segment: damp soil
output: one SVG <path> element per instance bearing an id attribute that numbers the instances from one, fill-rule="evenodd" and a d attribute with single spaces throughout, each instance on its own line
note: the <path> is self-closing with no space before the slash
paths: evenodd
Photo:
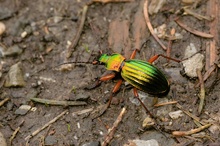
<path id="1" fill-rule="evenodd" d="M 0 0 L 1 20 L 6 25 L 6 31 L 0 37 L 0 44 L 7 49 L 15 46 L 22 50 L 7 56 L 1 56 L 1 74 L 0 82 L 1 86 L 0 93 L 0 99 L 11 98 L 5 104 L 0 107 L 0 131 L 10 146 L 10 138 L 15 130 L 20 127 L 19 131 L 12 141 L 12 145 L 28 145 L 32 146 L 47 145 L 71 145 L 96 144 L 104 140 L 109 128 L 113 125 L 122 108 L 126 106 L 126 112 L 115 133 L 109 145 L 124 145 L 128 140 L 139 139 L 143 140 L 156 139 L 160 145 L 175 145 L 182 143 L 193 145 L 207 145 L 213 143 L 217 143 L 219 139 L 220 113 L 219 109 L 220 105 L 220 85 L 218 73 L 214 72 L 205 84 L 206 97 L 203 111 L 199 116 L 198 112 L 200 87 L 194 87 L 198 82 L 198 78 L 190 78 L 183 74 L 183 67 L 181 63 L 177 63 L 161 57 L 153 63 L 164 72 L 170 82 L 170 91 L 167 96 L 157 99 L 163 102 L 175 100 L 186 110 L 199 117 L 201 121 L 214 123 L 218 130 L 206 129 L 201 131 L 197 136 L 177 137 L 172 136 L 172 131 L 188 131 L 197 127 L 193 119 L 185 114 L 177 119 L 173 119 L 169 116 L 170 112 L 179 110 L 174 104 L 156 108 L 152 107 L 155 97 L 139 91 L 140 97 L 144 97 L 144 102 L 156 118 L 160 130 L 154 128 L 144 129 L 142 124 L 147 115 L 143 107 L 135 102 L 132 87 L 123 82 L 119 90 L 114 96 L 111 105 L 104 114 L 96 118 L 92 114 L 99 107 L 107 103 L 117 79 L 104 82 L 96 88 L 89 90 L 85 87 L 90 87 L 96 83 L 97 78 L 109 73 L 103 65 L 92 65 L 91 62 L 99 55 L 100 51 L 104 53 L 120 53 L 128 59 L 134 49 L 140 49 L 135 58 L 146 61 L 156 54 L 167 54 L 150 34 L 145 21 L 143 13 L 144 0 L 120 3 L 93 3 L 88 8 L 84 25 L 77 46 L 72 49 L 72 54 L 70 58 L 66 58 L 67 49 L 79 30 L 83 7 L 88 3 L 84 1 L 61 0 L 63 1 L 48 0 L 28 1 Z M 171 0 L 161 8 L 159 12 L 149 17 L 154 28 L 166 24 L 166 31 L 168 35 L 173 27 L 183 38 L 172 41 L 171 57 L 181 60 L 184 58 L 185 48 L 193 43 L 200 53 L 205 54 L 207 39 L 194 35 L 183 29 L 174 21 L 172 17 L 176 11 L 180 11 L 183 4 L 179 1 Z M 19 62 L 22 71 L 25 83 L 19 87 L 4 87 L 11 66 Z M 188 15 L 181 18 L 188 26 L 201 31 L 208 32 L 208 27 L 205 21 L 200 21 L 192 16 Z M 42 104 L 31 100 L 31 98 L 46 99 L 60 101 L 84 101 L 86 105 L 75 106 Z M 36 130 L 42 127 L 65 110 L 69 112 L 48 127 L 32 137 L 27 141 L 25 138 Z M 197 12 L 205 15 L 207 2 L 203 1 L 195 8 Z M 28 105 L 32 108 L 25 114 L 16 112 L 23 105 Z M 83 63 L 74 63 L 63 68 L 57 65 L 70 61 Z M 169 39 L 160 39 L 167 46 Z M 80 114 L 75 114 L 86 109 L 90 110 Z"/>

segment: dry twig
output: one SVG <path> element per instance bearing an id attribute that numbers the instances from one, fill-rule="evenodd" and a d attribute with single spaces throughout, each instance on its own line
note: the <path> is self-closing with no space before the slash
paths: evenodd
<path id="1" fill-rule="evenodd" d="M 211 74 L 216 68 L 216 65 L 214 65 L 210 67 L 205 73 L 203 77 L 203 82 L 207 80 Z M 200 81 L 199 83 L 194 86 L 197 87 L 200 85 Z"/>
<path id="2" fill-rule="evenodd" d="M 200 20 L 204 20 L 203 19 L 205 20 L 212 21 L 215 19 L 213 17 L 209 16 L 204 16 L 200 14 L 194 12 L 186 7 L 183 7 L 183 9 L 185 13 L 183 14 L 187 14 L 191 15 Z"/>
<path id="3" fill-rule="evenodd" d="M 158 103 L 154 105 L 154 107 L 158 107 L 166 105 L 175 104 L 179 102 L 177 101 L 169 101 L 171 102 L 162 103 Z"/>
<path id="4" fill-rule="evenodd" d="M 10 100 L 10 98 L 6 98 L 0 102 L 0 107 L 3 105 L 5 105 L 3 104 Z"/>
<path id="5" fill-rule="evenodd" d="M 177 136 L 185 136 L 197 133 L 211 126 L 213 124 L 207 124 L 205 125 L 195 129 L 193 129 L 189 131 L 174 131 L 173 130 L 172 135 Z"/>
<path id="6" fill-rule="evenodd" d="M 167 49 L 163 43 L 162 43 L 154 32 L 152 25 L 151 25 L 148 13 L 148 0 L 146 0 L 144 4 L 144 8 L 143 9 L 146 22 L 147 25 L 150 32 L 155 39 L 160 45 L 164 50 L 168 50 Z"/>
<path id="7" fill-rule="evenodd" d="M 197 69 L 196 72 L 197 70 L 198 79 L 199 77 L 200 86 L 201 90 L 200 88 L 200 101 L 198 111 L 200 115 L 201 113 L 201 112 L 204 106 L 205 95 L 205 91 L 204 82 L 202 76 L 201 71 Z"/>
<path id="8" fill-rule="evenodd" d="M 108 144 L 112 139 L 117 128 L 122 119 L 122 118 L 126 111 L 126 110 L 125 106 L 121 111 L 119 115 L 114 123 L 112 127 L 109 131 L 105 138 L 105 139 L 102 144 L 102 146 L 104 146 L 108 145 Z"/>
<path id="9" fill-rule="evenodd" d="M 80 115 L 91 112 L 92 110 L 93 112 L 93 108 L 89 108 L 89 109 L 80 110 L 72 113 L 72 116 Z"/>
<path id="10" fill-rule="evenodd" d="M 85 5 L 83 8 L 82 16 L 79 27 L 77 30 L 78 30 L 76 36 L 72 39 L 71 44 L 69 47 L 68 46 L 66 58 L 68 58 L 73 54 L 71 53 L 75 50 L 74 49 L 76 46 L 79 40 L 80 36 L 82 32 L 85 21 L 88 8 L 88 5 Z"/>
<path id="11" fill-rule="evenodd" d="M 70 106 L 76 106 L 87 105 L 87 103 L 82 101 L 64 101 L 50 100 L 46 99 L 34 98 L 30 98 L 32 101 L 44 104 L 51 105 L 55 105 Z"/>
<path id="12" fill-rule="evenodd" d="M 170 39 L 168 43 L 167 52 L 166 50 L 167 56 L 168 57 L 170 57 L 172 45 L 172 40 Z M 175 34 L 175 30 L 173 27 L 170 32 L 171 38 L 173 38 Z M 166 60 L 169 62 L 169 59 Z"/>
<path id="13" fill-rule="evenodd" d="M 67 110 L 64 111 L 56 117 L 47 123 L 42 127 L 36 130 L 26 137 L 25 140 L 27 141 L 31 138 L 36 135 L 41 131 L 47 127 L 51 124 L 55 122 L 69 111 Z"/>
<path id="14" fill-rule="evenodd" d="M 24 121 L 25 120 L 22 120 L 18 127 L 19 128 L 16 128 L 9 140 L 11 145 L 12 145 L 12 142 L 15 137 L 19 131 L 21 126 L 23 125 Z"/>
<path id="15" fill-rule="evenodd" d="M 182 22 L 180 21 L 182 20 L 176 19 L 175 22 L 180 26 L 191 33 L 198 36 L 206 38 L 213 38 L 213 35 L 198 31 L 191 28 L 186 25 Z"/>
<path id="16" fill-rule="evenodd" d="M 220 5 L 220 1 L 218 0 L 212 0 L 207 2 L 207 15 L 212 16 L 215 18 L 213 21 L 209 22 L 208 23 L 210 30 L 210 35 L 211 33 L 214 37 L 214 39 L 213 39 L 208 42 L 207 41 L 206 54 L 206 65 L 205 67 L 206 71 L 211 67 L 212 67 L 218 58 L 219 58 L 217 54 L 218 54 L 218 47 L 216 47 L 219 43 L 219 31 L 220 31 L 219 27 L 220 17 L 219 15 L 220 11 L 219 9 Z"/>
<path id="17" fill-rule="evenodd" d="M 15 137 L 19 131 L 20 130 L 20 126 L 17 128 L 16 128 L 9 140 L 11 145 L 12 145 L 12 141 Z"/>

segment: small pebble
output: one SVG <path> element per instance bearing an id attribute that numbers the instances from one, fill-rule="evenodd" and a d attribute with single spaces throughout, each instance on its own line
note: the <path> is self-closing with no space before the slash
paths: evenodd
<path id="1" fill-rule="evenodd" d="M 5 83 L 4 86 L 7 87 L 21 87 L 25 86 L 25 83 L 22 71 L 20 67 L 20 63 L 21 64 L 19 61 L 16 65 L 15 63 L 13 66 L 12 65 L 6 77 Z"/>
<path id="2" fill-rule="evenodd" d="M 5 23 L 0 22 L 0 35 L 1 35 L 5 32 L 6 28 L 7 27 L 3 24 Z"/>
<path id="3" fill-rule="evenodd" d="M 7 48 L 4 46 L 0 46 L 0 51 L 2 56 L 16 56 L 21 54 L 23 50 L 17 45 L 13 45 L 15 46 L 12 46 L 8 48 Z"/>
<path id="4" fill-rule="evenodd" d="M 169 115 L 172 119 L 178 119 L 178 118 L 183 116 L 184 115 L 182 111 L 180 110 L 172 112 L 170 112 Z"/>
<path id="5" fill-rule="evenodd" d="M 186 75 L 192 78 L 197 77 L 197 73 L 196 71 L 197 69 L 201 71 L 204 65 L 203 59 L 204 61 L 204 55 L 200 53 L 199 53 L 190 58 L 186 60 L 182 61 L 184 69 Z"/>
<path id="6" fill-rule="evenodd" d="M 94 142 L 90 142 L 82 145 L 83 146 L 100 146 L 100 142 L 98 141 L 92 141 Z"/>
<path id="7" fill-rule="evenodd" d="M 189 43 L 191 44 L 187 46 L 185 50 L 184 58 L 188 58 L 193 56 L 191 55 L 194 55 L 196 52 L 197 54 L 197 49 L 193 43 Z"/>
<path id="8" fill-rule="evenodd" d="M 159 146 L 159 143 L 154 139 L 150 139 L 152 140 L 132 140 L 130 145 L 127 146 L 133 146 L 132 143 L 136 145 L 134 146 Z"/>
<path id="9" fill-rule="evenodd" d="M 31 108 L 31 106 L 27 105 L 21 105 L 15 112 L 15 114 L 20 115 L 25 115 Z"/>
<path id="10" fill-rule="evenodd" d="M 21 33 L 21 37 L 24 38 L 26 37 L 28 33 L 25 31 Z"/>
<path id="11" fill-rule="evenodd" d="M 6 8 L 8 7 L 2 6 L 0 4 L 0 20 L 6 19 L 12 17 L 13 13 L 12 9 Z"/>

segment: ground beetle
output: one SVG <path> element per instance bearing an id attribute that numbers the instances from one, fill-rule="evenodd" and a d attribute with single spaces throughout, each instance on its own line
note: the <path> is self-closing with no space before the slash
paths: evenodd
<path id="1" fill-rule="evenodd" d="M 93 64 L 104 64 L 107 70 L 112 70 L 112 71 L 120 73 L 122 78 L 117 82 L 112 91 L 112 94 L 109 100 L 108 105 L 108 107 L 111 103 L 112 98 L 114 93 L 115 93 L 119 90 L 122 83 L 123 79 L 129 83 L 133 86 L 134 86 L 134 94 L 136 98 L 137 98 L 148 113 L 149 115 L 153 117 L 152 115 L 143 103 L 138 97 L 137 89 L 141 90 L 152 95 L 163 96 L 167 94 L 168 94 L 170 87 L 169 81 L 167 79 L 164 75 L 156 66 L 152 65 L 152 61 L 153 62 L 160 56 L 177 62 L 181 62 L 180 61 L 160 54 L 153 56 L 150 60 L 149 58 L 148 62 L 140 60 L 134 59 L 135 55 L 138 50 L 136 49 L 135 49 L 132 54 L 130 58 L 128 60 L 120 54 L 111 54 L 113 55 L 101 54 L 101 55 L 98 60 L 94 60 Z M 111 73 L 98 79 L 98 81 L 94 84 L 96 84 L 94 87 L 98 86 L 103 81 L 105 81 L 113 79 L 116 75 L 115 73 Z"/>

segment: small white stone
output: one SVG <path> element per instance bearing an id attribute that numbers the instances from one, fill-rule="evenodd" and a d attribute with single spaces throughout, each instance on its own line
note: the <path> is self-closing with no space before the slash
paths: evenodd
<path id="1" fill-rule="evenodd" d="M 6 28 L 5 24 L 1 22 L 0 23 L 0 35 L 1 35 L 5 32 Z"/>
<path id="2" fill-rule="evenodd" d="M 77 140 L 78 140 L 78 138 L 75 134 L 74 136 L 74 139 Z"/>
<path id="3" fill-rule="evenodd" d="M 169 115 L 172 119 L 178 119 L 178 118 L 183 116 L 184 115 L 182 111 L 180 110 L 172 112 L 170 112 Z"/>
<path id="4" fill-rule="evenodd" d="M 24 38 L 27 36 L 27 32 L 25 31 L 21 33 L 21 37 Z"/>
<path id="5" fill-rule="evenodd" d="M 137 146 L 159 146 L 159 143 L 154 139 L 150 139 L 152 140 L 132 140 L 132 143 L 133 141 L 136 145 Z"/>
<path id="6" fill-rule="evenodd" d="M 15 114 L 20 115 L 25 115 L 31 108 L 31 106 L 27 105 L 21 105 L 15 112 Z"/>
<path id="7" fill-rule="evenodd" d="M 30 110 L 30 111 L 35 112 L 37 109 L 37 107 L 32 107 Z"/>
<path id="8" fill-rule="evenodd" d="M 196 71 L 197 69 L 201 71 L 204 65 L 203 61 L 204 59 L 204 55 L 200 53 L 197 54 L 190 58 L 186 60 L 182 61 L 183 65 L 186 75 L 192 78 L 197 77 L 197 73 Z"/>
<path id="9" fill-rule="evenodd" d="M 79 122 L 77 122 L 77 126 L 79 130 L 81 127 Z"/>
<path id="10" fill-rule="evenodd" d="M 188 58 L 195 54 L 196 52 L 197 54 L 197 49 L 193 43 L 189 43 L 191 44 L 187 46 L 185 50 L 184 58 Z"/>

